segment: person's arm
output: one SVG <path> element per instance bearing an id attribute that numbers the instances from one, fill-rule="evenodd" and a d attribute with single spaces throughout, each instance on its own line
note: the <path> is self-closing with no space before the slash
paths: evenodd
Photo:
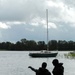
<path id="1" fill-rule="evenodd" d="M 29 68 L 34 71 L 36 72 L 38 70 L 30 66 L 27 68 Z"/>

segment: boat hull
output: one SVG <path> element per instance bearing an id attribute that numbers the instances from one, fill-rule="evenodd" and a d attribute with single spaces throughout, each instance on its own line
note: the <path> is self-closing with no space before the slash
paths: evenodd
<path id="1" fill-rule="evenodd" d="M 29 56 L 34 57 L 56 57 L 58 53 L 29 53 Z"/>

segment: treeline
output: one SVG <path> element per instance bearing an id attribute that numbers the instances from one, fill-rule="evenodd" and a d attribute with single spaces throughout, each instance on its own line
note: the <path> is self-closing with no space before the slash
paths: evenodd
<path id="1" fill-rule="evenodd" d="M 40 50 L 46 50 L 47 48 L 47 44 L 43 41 L 39 41 L 37 42 L 33 40 L 21 39 L 22 40 L 15 42 L 17 43 L 5 42 L 1 42 L 0 45 L 0 50 L 7 50 L 11 51 L 9 50 L 14 51 L 22 51 L 35 50 L 35 51 Z M 67 51 L 71 50 L 75 50 L 75 42 L 73 41 L 57 40 L 59 41 L 55 40 L 50 40 L 48 43 L 49 50 L 54 50 L 65 51 L 63 50 Z"/>

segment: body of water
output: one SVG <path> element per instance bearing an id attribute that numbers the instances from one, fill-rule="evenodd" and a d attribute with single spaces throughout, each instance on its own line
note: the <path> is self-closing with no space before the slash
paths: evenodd
<path id="1" fill-rule="evenodd" d="M 57 57 L 53 58 L 32 58 L 28 55 L 29 53 L 29 51 L 0 51 L 0 75 L 34 75 L 36 74 L 27 67 L 30 66 L 31 66 L 37 69 L 41 66 L 42 62 L 47 62 L 48 66 L 47 65 L 47 70 L 48 68 L 51 73 L 54 66 L 52 64 L 52 60 L 56 58 L 61 62 L 63 62 L 64 70 L 64 75 L 75 75 L 75 59 L 69 59 L 64 57 L 64 54 L 69 53 L 64 51 L 62 53 L 61 51 L 59 52 L 58 53 Z"/>

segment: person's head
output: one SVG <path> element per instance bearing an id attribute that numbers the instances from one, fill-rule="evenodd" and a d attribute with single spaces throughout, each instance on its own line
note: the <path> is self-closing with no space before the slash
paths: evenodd
<path id="1" fill-rule="evenodd" d="M 47 64 L 48 63 L 44 62 L 42 64 L 42 68 L 46 68 Z"/>
<path id="2" fill-rule="evenodd" d="M 54 59 L 52 62 L 54 66 L 57 66 L 59 63 L 58 59 Z"/>

